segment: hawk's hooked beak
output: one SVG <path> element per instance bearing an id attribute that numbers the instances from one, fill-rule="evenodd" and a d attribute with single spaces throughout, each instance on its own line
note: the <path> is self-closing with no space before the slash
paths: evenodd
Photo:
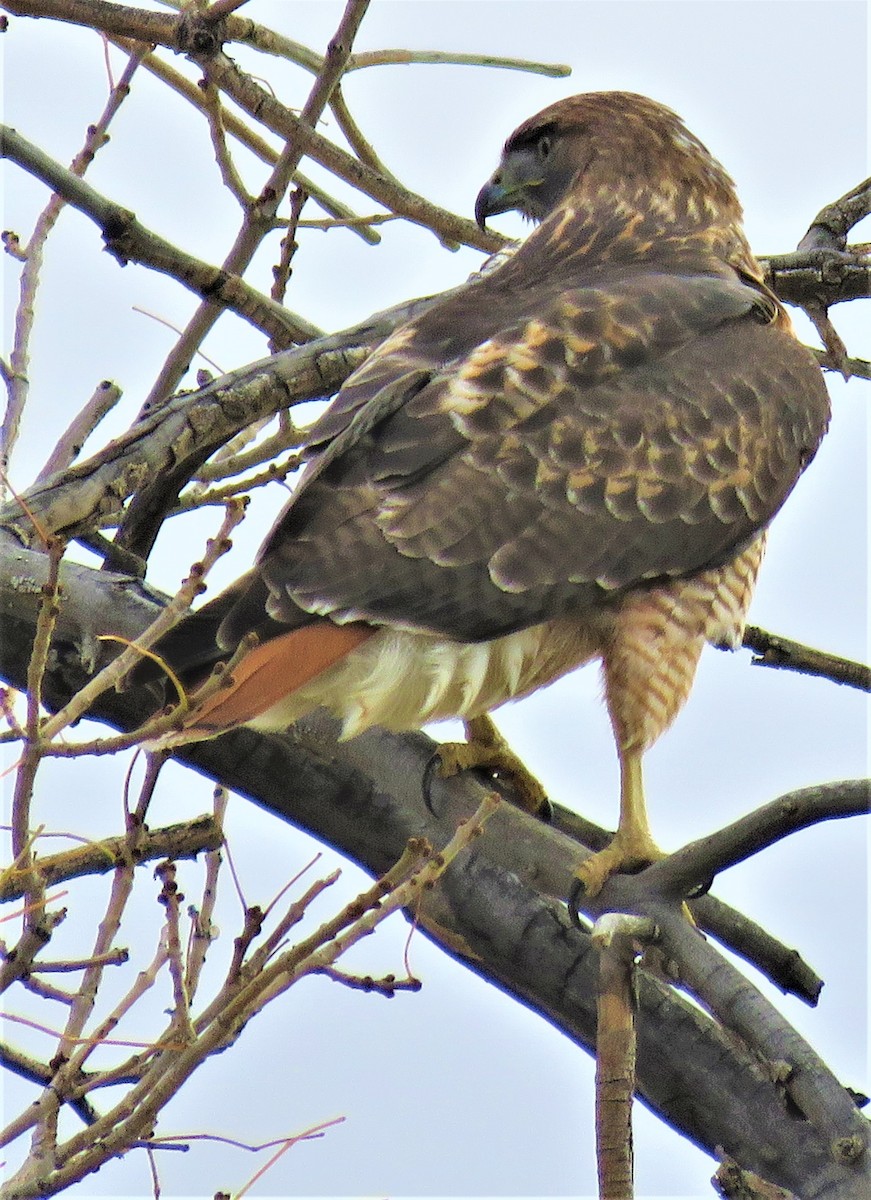
<path id="1" fill-rule="evenodd" d="M 475 216 L 477 224 L 483 231 L 487 217 L 514 210 L 531 219 L 541 220 L 548 210 L 542 208 L 539 197 L 546 179 L 543 169 L 533 150 L 514 150 L 504 154 L 499 166 L 479 193 L 475 205 Z"/>
<path id="2" fill-rule="evenodd" d="M 474 212 L 477 225 L 484 231 L 487 218 L 510 210 L 515 207 L 516 202 L 512 195 L 511 191 L 492 179 L 480 190 L 476 200 Z"/>

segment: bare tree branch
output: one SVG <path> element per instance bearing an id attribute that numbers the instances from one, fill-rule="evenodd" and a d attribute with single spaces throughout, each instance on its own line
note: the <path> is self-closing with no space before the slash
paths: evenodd
<path id="1" fill-rule="evenodd" d="M 720 872 L 799 830 L 823 821 L 871 812 L 871 779 L 830 783 L 802 789 L 781 797 L 701 840 L 684 847 L 648 869 L 651 886 L 665 895 L 685 896 L 694 888 L 709 881 Z"/>
<path id="2" fill-rule="evenodd" d="M 89 400 L 74 418 L 57 443 L 36 478 L 37 483 L 70 467 L 77 458 L 85 441 L 94 431 L 103 419 L 115 406 L 121 398 L 121 389 L 111 381 L 104 380 L 97 387 Z"/>
<path id="3" fill-rule="evenodd" d="M 382 881 L 294 947 L 289 937 L 333 875 L 262 908 L 245 904 L 223 984 L 195 1009 L 211 972 L 203 972 L 221 856 L 222 788 L 212 818 L 151 832 L 144 822 L 163 758 L 151 756 L 138 798 L 124 806 L 125 834 L 42 858 L 29 807 L 36 771 L 46 755 L 94 753 L 134 742 L 157 699 L 138 688 L 118 693 L 89 682 L 107 632 L 131 642 L 150 626 L 164 601 L 135 579 L 58 562 L 56 537 L 76 537 L 138 574 L 167 515 L 256 486 L 285 468 L 275 464 L 253 478 L 241 474 L 289 449 L 288 470 L 305 460 L 305 431 L 289 428 L 291 405 L 331 396 L 382 339 L 433 300 L 414 300 L 329 337 L 274 302 L 284 287 L 298 227 L 349 224 L 374 243 L 376 222 L 397 219 L 419 223 L 448 246 L 505 247 L 504 240 L 418 196 L 386 167 L 347 106 L 341 83 L 347 71 L 406 61 L 459 62 L 541 70 L 542 65 L 435 52 L 351 51 L 368 0 L 349 0 L 325 55 L 237 15 L 238 0 L 155 13 L 104 0 L 11 0 L 9 11 L 87 26 L 122 44 L 131 61 L 111 101 L 117 105 L 138 62 L 206 117 L 220 176 L 240 203 L 235 239 L 218 267 L 201 262 L 142 227 L 134 216 L 11 131 L 3 136 L 3 153 L 98 225 L 112 253 L 163 271 L 204 297 L 130 430 L 86 462 L 72 464 L 103 409 L 98 395 L 71 424 L 34 485 L 0 512 L 0 673 L 29 692 L 24 721 L 5 700 L 6 736 L 23 742 L 14 813 L 15 862 L 0 881 L 0 898 L 24 897 L 22 934 L 0 963 L 0 984 L 65 1005 L 49 1062 L 0 1049 L 0 1060 L 42 1088 L 39 1100 L 11 1120 L 3 1138 L 32 1135 L 32 1153 L 4 1195 L 53 1194 L 136 1142 L 148 1145 L 160 1107 L 207 1055 L 232 1044 L 248 1018 L 305 973 L 389 995 L 418 981 L 356 974 L 336 966 L 339 955 L 393 909 L 412 906 L 422 929 L 449 954 L 548 1018 L 588 1051 L 595 1045 L 598 972 L 616 964 L 571 923 L 563 901 L 580 860 L 609 837 L 604 830 L 556 805 L 551 827 L 493 799 L 471 776 L 438 782 L 431 812 L 420 787 L 434 747 L 423 735 L 395 737 L 376 730 L 341 744 L 336 723 L 316 713 L 279 738 L 239 731 L 179 750 L 178 758 L 340 849 Z M 850 780 L 791 793 L 633 876 L 616 876 L 583 909 L 591 919 L 618 908 L 656 937 L 639 965 L 621 962 L 619 1022 L 636 1016 L 638 1093 L 666 1120 L 723 1161 L 722 1179 L 766 1200 L 777 1185 L 807 1200 L 863 1200 L 871 1183 L 867 1128 L 853 1097 L 782 1017 L 700 931 L 708 932 L 785 989 L 814 1004 L 823 982 L 797 953 L 709 894 L 690 900 L 697 927 L 684 920 L 681 898 L 722 870 L 812 822 L 868 811 L 868 784 Z M 816 356 L 829 369 L 868 375 L 868 364 L 851 356 L 827 317 L 828 306 L 871 294 L 868 247 L 847 244 L 849 233 L 870 208 L 871 180 L 818 213 L 795 253 L 765 259 L 768 282 L 783 299 L 806 309 L 827 347 Z M 107 1015 L 93 1019 L 98 988 L 123 957 L 115 941 L 138 862 L 164 855 L 153 958 Z M 308 342 L 167 400 L 209 328 L 226 307 L 256 323 L 278 345 Z M 45 891 L 50 884 L 111 870 L 108 904 L 87 956 L 45 955 L 45 944 L 66 914 Z M 763 662 L 871 690 L 869 668 L 752 628 L 744 642 Z M 140 1043 L 102 1071 L 85 1070 L 89 1058 L 158 981 L 172 988 L 173 1009 L 159 1041 Z M 301 112 L 281 102 L 223 51 L 233 41 L 285 58 L 314 76 Z M 615 1186 L 629 1197 L 626 1161 L 633 1042 L 624 1036 L 608 1082 L 620 1117 Z M 361 218 L 299 173 L 304 156 L 385 210 Z M 287 230 L 271 299 L 241 279 L 256 249 L 279 230 Z M 85 710 L 126 733 L 63 747 L 47 739 Z M 174 859 L 206 850 L 200 908 L 181 906 Z M 236 168 L 229 135 L 270 165 L 262 182 L 249 185 Z M 165 51 L 182 55 L 205 75 L 201 87 L 161 59 Z M 20 359 L 0 365 L 11 394 L 27 388 Z M 329 109 L 351 152 L 319 133 L 318 120 Z M 302 221 L 303 190 L 331 214 L 326 222 Z M 89 1126 L 68 1138 L 59 1115 L 69 1107 Z M 427 847 L 446 844 L 456 859 L 446 872 Z M 278 210 L 292 185 L 299 190 L 289 218 Z M 25 260 L 28 249 L 9 234 L 7 252 Z M 99 1113 L 89 1099 L 98 1087 L 109 1108 Z M 81 970 L 80 988 L 55 986 Z M 228 461 L 207 461 L 231 443 Z M 637 1015 L 627 984 L 637 979 Z M 198 589 L 194 571 L 183 603 Z M 282 141 L 275 151 L 259 130 Z M 99 531 L 117 529 L 114 545 Z"/>
<path id="4" fill-rule="evenodd" d="M 29 390 L 28 367 L 35 306 L 35 298 L 42 266 L 44 247 L 64 207 L 64 197 L 56 190 L 40 215 L 25 249 L 20 252 L 24 263 L 19 285 L 19 301 L 15 325 L 15 338 L 9 361 L 8 387 L 9 399 L 0 432 L 0 472 L 7 473 Z M 88 130 L 83 146 L 70 165 L 69 176 L 82 178 L 97 153 L 108 140 L 107 131 L 120 106 L 129 93 L 131 81 L 139 65 L 144 48 L 137 46 L 130 51 L 127 64 L 100 117 Z M 5 133 L 0 127 L 0 157 L 5 154 Z"/>
<path id="5" fill-rule="evenodd" d="M 539 1010 L 589 1050 L 594 1041 L 597 968 L 585 934 L 570 928 L 564 906 L 545 897 L 566 895 L 582 848 L 572 839 L 504 804 L 459 870 L 449 872 L 421 910 L 421 926 L 449 952 Z M 337 743 L 337 724 L 319 715 L 300 723 L 289 737 L 259 737 L 245 730 L 183 749 L 183 759 L 338 847 L 376 874 L 389 866 L 391 856 L 411 835 L 435 839 L 472 811 L 481 786 L 465 777 L 435 783 L 434 803 L 438 817 L 425 808 L 420 782 L 432 753 L 432 743 L 421 736 L 394 737 L 375 730 L 350 742 Z M 829 1180 L 818 1193 L 832 1200 L 860 1200 L 868 1186 L 861 1160 L 832 1163 L 831 1141 L 863 1136 L 864 1123 L 850 1100 L 821 1100 L 828 1116 L 813 1113 L 796 1144 L 796 1126 L 785 1105 L 783 1081 L 760 1069 L 758 1057 L 662 984 L 644 974 L 641 981 L 638 1067 L 639 1089 L 653 1107 L 703 1146 L 723 1145 L 739 1162 L 782 1185 L 801 1190 L 809 1180 Z M 46 698 L 54 706 L 82 674 L 77 651 L 62 649 L 77 641 L 71 596 L 88 581 L 115 596 L 105 607 L 119 620 L 124 596 L 141 625 L 150 602 L 135 598 L 127 582 L 71 565 L 62 577 L 68 602 L 59 616 L 54 670 L 46 682 Z M 105 694 L 95 715 L 129 726 L 143 715 L 141 694 Z M 0 670 L 14 681 L 16 654 L 25 654 L 20 609 L 7 624 L 10 637 L 0 649 Z M 633 909 L 625 888 L 640 884 L 655 868 L 638 877 L 614 876 L 601 897 L 608 907 Z M 647 914 L 664 927 L 672 910 L 676 919 L 667 936 L 678 940 L 680 928 L 701 941 L 672 904 L 653 898 Z M 705 965 L 692 963 L 688 979 L 705 997 L 719 956 L 707 943 Z M 748 1134 L 754 1116 L 766 1128 L 766 1142 L 775 1159 L 761 1160 Z M 772 1026 L 766 1008 L 763 1045 L 767 1057 L 784 1029 Z M 790 1041 L 780 1058 L 810 1063 L 800 1045 Z M 683 942 L 665 943 L 666 954 L 682 962 Z M 78 614 L 93 612 L 95 601 L 83 599 Z M 751 987 L 735 972 L 735 986 Z M 716 1002 L 728 1006 L 727 989 Z M 797 1102 L 809 1103 L 799 1087 Z"/>
<path id="6" fill-rule="evenodd" d="M 753 626 L 747 626 L 742 645 L 755 652 L 754 665 L 778 668 L 821 677 L 866 691 L 871 691 L 871 667 L 814 649 Z"/>
<path id="7" fill-rule="evenodd" d="M 105 198 L 91 186 L 59 164 L 15 131 L 3 126 L 0 130 L 0 155 L 18 163 L 98 225 L 108 248 L 121 264 L 137 262 L 171 276 L 191 290 L 232 311 L 266 332 L 281 345 L 309 340 L 319 336 L 321 332 L 303 318 L 292 313 L 243 281 L 239 275 L 203 262 L 144 227 L 130 211 Z"/>
<path id="8" fill-rule="evenodd" d="M 323 65 L 299 116 L 294 136 L 288 138 L 255 202 L 246 208 L 238 233 L 222 264 L 222 271 L 241 278 L 267 234 L 273 229 L 277 210 L 293 178 L 294 173 L 307 148 L 309 137 L 341 76 L 357 31 L 368 6 L 368 0 L 348 0 L 347 6 L 326 53 Z M 197 348 L 219 317 L 221 309 L 208 296 L 192 317 L 165 361 L 150 391 L 147 403 L 152 405 L 161 401 L 177 387 Z M 209 35 L 215 27 L 192 8 L 186 8 L 179 17 L 179 25 L 189 29 L 184 38 L 185 48 L 199 52 L 201 64 L 207 66 L 218 47 L 209 42 Z M 119 531 L 119 539 L 126 548 L 143 554 L 143 542 L 151 546 L 139 515 L 133 510 L 136 534 L 125 525 Z M 273 340 L 278 347 L 286 344 L 281 338 Z M 203 26 L 208 33 L 203 39 Z"/>
<path id="9" fill-rule="evenodd" d="M 859 184 L 837 200 L 826 206 L 817 214 L 798 246 L 798 251 L 803 251 L 832 248 L 838 250 L 847 250 L 847 237 L 852 228 L 871 213 L 871 177 Z"/>
<path id="10" fill-rule="evenodd" d="M 52 887 L 61 882 L 84 876 L 108 873 L 131 855 L 128 839 L 124 837 L 113 837 L 93 842 L 56 854 L 37 858 L 36 867 L 43 879 L 46 887 Z M 167 857 L 180 858 L 194 857 L 206 850 L 216 850 L 222 843 L 222 831 L 209 814 L 183 823 L 145 832 L 135 845 L 134 856 L 136 863 Z M 24 894 L 24 888 L 17 872 L 13 870 L 0 878 L 0 902 L 7 902 Z"/>
<path id="11" fill-rule="evenodd" d="M 819 307 L 825 311 L 831 305 L 871 295 L 871 260 L 866 248 L 850 248 L 847 243 L 848 234 L 855 224 L 871 213 L 871 179 L 867 179 L 839 199 L 826 206 L 816 216 L 794 252 L 760 258 L 766 273 L 766 281 L 783 301 L 805 307 Z"/>

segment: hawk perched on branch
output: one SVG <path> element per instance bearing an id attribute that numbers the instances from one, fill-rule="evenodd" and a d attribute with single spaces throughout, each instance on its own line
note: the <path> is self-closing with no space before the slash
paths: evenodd
<path id="1" fill-rule="evenodd" d="M 347 737 L 375 724 L 402 731 L 449 716 L 471 720 L 598 657 L 621 766 L 620 822 L 611 845 L 578 868 L 581 882 L 594 893 L 612 872 L 645 863 L 660 855 L 649 830 L 642 788 L 641 758 L 686 701 L 704 642 L 738 645 L 769 525 L 826 432 L 830 408 L 820 369 L 794 337 L 785 310 L 766 287 L 741 228 L 742 210 L 726 172 L 671 111 L 639 95 L 607 91 L 564 99 L 523 123 L 506 142 L 500 165 L 476 200 L 477 220 L 515 208 L 539 224 L 514 255 L 399 329 L 352 375 L 312 433 L 315 457 L 248 575 L 174 630 L 159 648 L 176 668 L 196 673 L 253 631 L 261 641 L 234 669 L 232 683 L 189 717 L 185 737 L 210 736 L 239 724 L 274 730 L 322 704 L 342 719 Z"/>

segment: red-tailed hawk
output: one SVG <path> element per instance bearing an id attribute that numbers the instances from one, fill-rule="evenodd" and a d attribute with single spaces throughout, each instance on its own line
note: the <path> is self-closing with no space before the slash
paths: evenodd
<path id="1" fill-rule="evenodd" d="M 564 99 L 522 124 L 506 142 L 500 165 L 476 200 L 477 220 L 515 208 L 540 224 L 511 257 L 394 332 L 347 382 L 310 436 L 317 453 L 251 569 L 240 581 L 174 630 L 159 649 L 190 677 L 255 631 L 261 642 L 233 669 L 233 683 L 188 718 L 186 736 L 210 736 L 239 724 L 274 730 L 322 704 L 342 719 L 347 737 L 376 724 L 400 731 L 446 717 L 474 718 L 600 658 L 622 775 L 619 828 L 610 846 L 578 868 L 581 883 L 595 893 L 609 874 L 659 857 L 648 826 L 642 787 L 641 757 L 684 705 L 704 642 L 739 644 L 768 526 L 816 450 L 828 423 L 829 403 L 819 367 L 793 335 L 786 312 L 767 288 L 742 231 L 740 207 L 730 177 L 669 109 L 638 95 L 607 91 Z"/>

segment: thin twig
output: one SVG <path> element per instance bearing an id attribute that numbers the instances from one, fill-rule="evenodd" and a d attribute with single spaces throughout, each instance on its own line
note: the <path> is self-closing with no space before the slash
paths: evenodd
<path id="1" fill-rule="evenodd" d="M 277 432 L 254 446 L 250 450 L 238 452 L 226 457 L 215 457 L 203 465 L 194 477 L 199 484 L 213 482 L 239 475 L 243 471 L 270 461 L 286 450 L 299 447 L 304 438 L 304 430 L 292 424 L 289 429 Z"/>
<path id="2" fill-rule="evenodd" d="M 178 889 L 176 865 L 170 861 L 165 861 L 157 867 L 155 874 L 162 884 L 158 900 L 166 914 L 166 944 L 170 977 L 172 981 L 174 1003 L 172 1021 L 169 1036 L 185 1045 L 194 1040 L 194 1033 L 191 1019 L 189 999 L 186 989 L 180 921 L 180 905 L 184 897 Z"/>
<path id="3" fill-rule="evenodd" d="M 376 979 L 369 975 L 365 976 L 350 974 L 333 967 L 322 967 L 318 973 L 353 990 L 380 994 L 390 999 L 399 991 L 418 992 L 423 985 L 420 980 L 409 975 L 405 980 L 399 980 L 392 974 Z"/>
<path id="4" fill-rule="evenodd" d="M 250 264 L 263 239 L 272 228 L 277 209 L 307 148 L 309 137 L 344 69 L 356 32 L 368 6 L 368 0 L 350 0 L 326 53 L 323 69 L 318 75 L 298 119 L 294 138 L 288 139 L 254 205 L 249 206 L 233 245 L 224 259 L 221 270 L 238 278 Z M 200 305 L 165 362 L 149 393 L 146 404 L 153 405 L 169 395 L 179 383 L 195 350 L 219 317 L 221 309 L 211 298 Z M 210 81 L 220 86 L 220 81 L 212 76 L 213 54 L 204 55 L 200 63 Z"/>
<path id="5" fill-rule="evenodd" d="M 127 835 L 108 838 L 53 855 L 37 858 L 33 868 L 39 874 L 47 888 L 72 879 L 108 873 L 129 860 L 130 848 Z M 215 851 L 222 843 L 222 832 L 211 815 L 205 815 L 182 823 L 154 830 L 144 828 L 135 845 L 135 861 L 139 863 L 165 858 L 193 858 L 205 851 Z M 0 880 L 0 902 L 6 902 L 26 895 L 25 872 L 16 869 L 5 873 Z"/>
<path id="6" fill-rule="evenodd" d="M 55 929 L 66 919 L 67 909 L 61 909 L 51 912 L 37 909 L 35 917 L 28 913 L 25 929 L 13 951 L 4 955 L 0 971 L 0 993 L 4 992 L 14 983 L 32 972 L 36 955 L 43 950 Z"/>
<path id="7" fill-rule="evenodd" d="M 386 49 L 353 54 L 348 64 L 347 71 L 390 65 L 462 65 L 506 69 L 532 73 L 550 77 L 565 77 L 571 74 L 571 67 L 564 64 L 541 63 L 529 60 L 489 55 L 466 54 L 443 51 L 430 51 L 395 49 Z"/>
<path id="8" fill-rule="evenodd" d="M 176 623 L 204 588 L 204 581 L 215 562 L 230 548 L 230 532 L 244 517 L 244 505 L 231 501 L 227 506 L 225 518 L 216 538 L 209 540 L 203 559 L 194 565 L 175 597 L 146 632 L 132 645 L 89 681 L 68 704 L 44 724 L 39 731 L 41 741 L 46 743 L 83 714 L 103 691 L 118 684 L 128 672 L 138 664 L 142 656 L 142 651 L 146 650 Z"/>
<path id="9" fill-rule="evenodd" d="M 22 1053 L 11 1046 L 0 1045 L 0 1066 L 37 1085 L 48 1085 L 54 1072 L 48 1065 Z M 71 1107 L 85 1124 L 91 1123 L 98 1115 L 88 1099 L 80 1098 L 72 1103 Z"/>
<path id="10" fill-rule="evenodd" d="M 251 1187 L 274 1165 L 283 1154 L 301 1141 L 316 1137 L 322 1136 L 325 1130 L 344 1121 L 346 1117 L 342 1116 L 322 1123 L 309 1129 L 303 1133 L 287 1139 L 281 1147 L 243 1186 L 236 1194 L 235 1200 L 239 1200 L 250 1191 Z"/>
<path id="11" fill-rule="evenodd" d="M 132 1010 L 143 995 L 154 985 L 169 957 L 165 937 L 161 937 L 157 950 L 148 966 L 136 974 L 133 985 L 89 1036 L 78 1036 L 75 1040 L 75 1052 L 67 1065 L 60 1074 L 55 1076 L 53 1086 L 61 1094 L 79 1095 L 98 1086 L 103 1079 L 102 1073 L 94 1073 L 86 1089 L 81 1078 L 83 1063 L 97 1047 L 106 1044 L 144 1047 L 146 1053 L 137 1057 L 140 1063 L 158 1052 L 160 1046 L 167 1049 L 167 1044 L 162 1038 L 159 1046 L 148 1042 L 112 1038 L 111 1035 L 126 1014 Z M 169 1048 L 182 1049 L 181 1045 L 169 1042 Z"/>
<path id="12" fill-rule="evenodd" d="M 48 943 L 56 926 L 66 918 L 65 908 L 51 913 L 46 908 L 46 890 L 44 882 L 34 867 L 34 836 L 31 832 L 32 802 L 36 775 L 42 759 L 39 743 L 40 700 L 51 641 L 58 613 L 59 572 L 65 546 L 53 538 L 49 545 L 47 582 L 41 590 L 36 629 L 27 673 L 27 707 L 25 725 L 26 739 L 13 790 L 11 819 L 12 849 L 15 870 L 19 872 L 26 900 L 22 935 L 13 953 L 6 955 L 0 973 L 0 991 L 4 991 L 14 981 L 28 975 L 36 954 Z"/>
<path id="13" fill-rule="evenodd" d="M 65 201 L 90 218 L 101 229 L 108 248 L 121 263 L 139 262 L 172 277 L 194 292 L 210 296 L 210 303 L 219 311 L 229 309 L 284 344 L 309 340 L 321 332 L 303 318 L 285 309 L 248 284 L 229 268 L 217 267 L 199 260 L 142 225 L 132 212 L 109 200 L 88 184 L 71 173 L 15 131 L 2 126 L 2 153 L 64 197 Z"/>
<path id="14" fill-rule="evenodd" d="M 135 845 L 135 834 L 128 834 L 130 849 L 126 863 L 116 868 L 105 912 L 97 931 L 90 958 L 63 1033 L 60 1038 L 54 1059 L 61 1068 L 62 1078 L 55 1077 L 54 1086 L 62 1094 L 67 1083 L 80 1068 L 80 1060 L 73 1069 L 69 1065 L 73 1049 L 81 1043 L 85 1026 L 93 1009 L 106 964 L 106 957 L 110 954 L 119 932 L 122 917 L 133 886 L 133 849 Z"/>
<path id="15" fill-rule="evenodd" d="M 55 191 L 38 219 L 23 256 L 24 264 L 19 286 L 19 302 L 16 314 L 14 343 L 10 354 L 8 383 L 9 401 L 0 432 L 0 471 L 6 472 L 17 437 L 28 393 L 29 348 L 33 325 L 36 295 L 46 242 L 66 203 L 64 196 Z M 143 45 L 130 50 L 127 64 L 117 85 L 112 90 L 105 109 L 96 123 L 90 126 L 82 149 L 73 160 L 69 169 L 70 175 L 82 178 L 98 151 L 107 143 L 107 129 L 129 91 L 132 78 L 146 49 Z M 6 156 L 7 136 L 1 129 L 2 154 Z"/>
<path id="16" fill-rule="evenodd" d="M 362 132 L 347 106 L 341 86 L 337 85 L 329 103 L 340 129 L 358 158 L 386 178 L 399 182 L 384 164 Z"/>
<path id="17" fill-rule="evenodd" d="M 279 261 L 273 269 L 273 284 L 270 295 L 273 300 L 283 303 L 291 271 L 291 262 L 298 248 L 296 237 L 297 229 L 303 209 L 308 199 L 308 195 L 303 188 L 297 185 L 291 194 L 290 213 L 286 230 L 281 242 L 281 249 Z M 271 349 L 281 349 L 277 345 Z"/>
<path id="18" fill-rule="evenodd" d="M 60 960 L 52 962 L 41 961 L 36 969 L 39 974 L 56 972 L 63 973 L 82 971 L 95 964 L 93 957 L 76 960 Z M 99 965 L 122 965 L 129 961 L 129 951 L 125 949 L 117 949 L 100 956 Z"/>
<path id="19" fill-rule="evenodd" d="M 871 667 L 815 649 L 754 626 L 748 626 L 745 630 L 742 645 L 755 652 L 754 665 L 783 669 L 830 679 L 834 682 L 871 692 Z"/>
<path id="20" fill-rule="evenodd" d="M 305 458 L 302 454 L 293 454 L 284 463 L 270 462 L 266 469 L 251 477 L 206 490 L 196 490 L 190 489 L 182 494 L 177 503 L 166 513 L 168 517 L 210 506 L 223 505 L 231 498 L 241 495 L 246 495 L 255 489 L 286 480 L 287 476 L 297 470 L 303 465 Z"/>
<path id="21" fill-rule="evenodd" d="M 246 209 L 252 204 L 254 199 L 248 191 L 230 155 L 226 140 L 226 130 L 223 110 L 218 89 L 206 79 L 201 84 L 202 108 L 207 118 L 216 160 L 224 185 L 237 200 L 242 208 Z M 213 4 L 210 14 L 215 9 Z"/>
<path id="22" fill-rule="evenodd" d="M 40 978 L 36 973 L 43 970 L 43 964 L 39 962 L 33 964 L 29 974 L 22 977 L 20 981 L 25 989 L 34 995 L 69 1006 L 74 1002 L 74 993 L 57 987 Z"/>
<path id="23" fill-rule="evenodd" d="M 313 130 L 308 134 L 307 155 L 327 170 L 393 212 L 429 229 L 447 246 L 469 245 L 491 253 L 500 250 L 510 240 L 490 231 L 482 232 L 471 219 L 459 217 L 382 175 Z M 282 137 L 289 138 L 300 134 L 300 118 L 239 70 L 231 60 L 222 54 L 200 63 L 210 76 L 243 110 Z"/>
<path id="24" fill-rule="evenodd" d="M 224 821 L 230 793 L 222 786 L 216 786 L 213 793 L 213 814 L 209 819 L 220 836 L 219 843 L 211 847 L 205 857 L 205 879 L 199 908 L 190 907 L 191 931 L 187 952 L 184 984 L 189 1000 L 193 1003 L 208 950 L 217 933 L 213 920 L 222 855 Z"/>
<path id="25" fill-rule="evenodd" d="M 258 949 L 245 961 L 245 972 L 249 975 L 259 972 L 279 949 L 291 929 L 303 919 L 314 900 L 337 881 L 340 872 L 336 871 L 325 878 L 314 882 L 299 899 L 290 905 L 273 930 Z"/>
<path id="26" fill-rule="evenodd" d="M 366 227 L 368 219 L 357 217 L 349 206 L 328 193 L 325 189 L 300 171 L 296 171 L 293 176 L 294 182 L 300 185 L 323 210 L 342 223 L 347 222 L 349 227 L 369 244 L 377 244 L 381 241 L 379 233 Z M 205 113 L 206 103 L 199 88 L 179 72 L 152 53 L 143 58 L 143 66 L 199 110 Z M 222 110 L 223 128 L 262 161 L 270 165 L 276 162 L 279 152 L 247 124 L 230 111 Z M 129 49 L 134 43 L 122 38 L 111 38 L 112 42 L 124 49 Z"/>
<path id="27" fill-rule="evenodd" d="M 459 851 L 481 832 L 481 824 L 499 802 L 489 796 L 473 820 L 459 830 L 443 852 L 416 869 L 424 847 L 419 844 L 402 857 L 402 873 L 414 872 L 403 884 L 395 870 L 366 894 L 371 897 L 348 909 L 338 928 L 347 927 L 343 935 L 335 937 L 333 921 L 249 979 L 242 977 L 240 989 L 225 1003 L 195 1042 L 187 1047 L 157 1048 L 142 1079 L 126 1093 L 123 1102 L 97 1120 L 83 1135 L 75 1134 L 57 1148 L 51 1184 L 56 1191 L 100 1166 L 108 1158 L 152 1130 L 158 1112 L 195 1068 L 210 1054 L 236 1040 L 244 1024 L 273 996 L 285 990 L 295 979 L 329 965 L 351 945 L 402 904 L 410 901 L 424 887 L 428 887 Z M 22 1194 L 13 1187 L 9 1188 L 11 1198 Z"/>
<path id="28" fill-rule="evenodd" d="M 121 398 L 122 392 L 118 385 L 105 379 L 97 387 L 91 397 L 61 436 L 36 478 L 35 482 L 40 482 L 59 472 L 67 470 L 78 456 L 86 439 L 91 435 L 106 415 L 111 411 Z"/>

